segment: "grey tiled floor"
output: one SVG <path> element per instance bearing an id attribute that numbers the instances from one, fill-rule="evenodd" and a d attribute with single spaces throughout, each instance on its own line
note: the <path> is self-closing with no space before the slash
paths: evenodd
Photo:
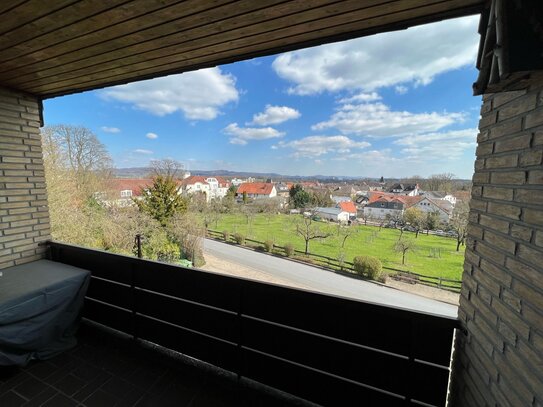
<path id="1" fill-rule="evenodd" d="M 72 350 L 47 361 L 34 362 L 25 368 L 10 368 L 0 367 L 0 407 L 36 406 L 57 407 L 82 406 L 93 407 L 130 406 L 145 407 L 149 406 L 226 407 L 251 406 L 249 407 L 290 406 L 296 405 L 273 395 L 250 388 L 234 381 L 183 363 L 151 350 L 143 348 L 83 324 L 80 330 L 78 346 Z"/>

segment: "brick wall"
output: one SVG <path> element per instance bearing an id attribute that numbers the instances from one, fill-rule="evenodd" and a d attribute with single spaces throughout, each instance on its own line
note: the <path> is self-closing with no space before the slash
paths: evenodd
<path id="1" fill-rule="evenodd" d="M 0 88 L 0 269 L 42 258 L 45 250 L 37 244 L 50 238 L 50 228 L 45 185 L 44 170 L 39 130 L 40 122 L 40 106 L 37 100 L 30 96 Z"/>
<path id="2" fill-rule="evenodd" d="M 474 176 L 463 286 L 460 302 L 459 316 L 468 334 L 458 334 L 453 373 L 451 404 L 457 406 L 543 406 L 543 171 L 542 167 L 543 147 L 543 79 L 537 78 L 527 90 L 487 95 L 483 99 Z"/>

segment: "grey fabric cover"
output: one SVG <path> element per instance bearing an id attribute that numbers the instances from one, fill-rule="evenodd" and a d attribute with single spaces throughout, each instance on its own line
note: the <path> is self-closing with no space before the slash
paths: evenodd
<path id="1" fill-rule="evenodd" d="M 90 271 L 47 260 L 40 260 L 34 262 L 8 268 L 0 271 L 0 343 L 0 365 L 24 365 L 33 359 L 47 359 L 75 346 L 76 340 L 74 336 L 79 320 L 81 309 L 90 278 Z"/>

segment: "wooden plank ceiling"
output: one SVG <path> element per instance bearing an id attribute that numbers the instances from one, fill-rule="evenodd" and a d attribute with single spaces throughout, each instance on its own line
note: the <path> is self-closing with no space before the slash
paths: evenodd
<path id="1" fill-rule="evenodd" d="M 414 25 L 481 12 L 484 0 L 217 0 L 110 0 L 106 1 L 86 0 L 3 0 L 0 4 L 0 85 L 46 98 L 197 69 L 290 50 L 408 27 Z"/>

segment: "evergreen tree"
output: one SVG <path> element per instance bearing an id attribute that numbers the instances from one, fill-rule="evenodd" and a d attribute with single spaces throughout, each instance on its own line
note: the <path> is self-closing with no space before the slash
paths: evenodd
<path id="1" fill-rule="evenodd" d="M 302 185 L 298 184 L 294 184 L 289 191 L 290 200 L 292 205 L 296 208 L 304 208 L 311 203 L 311 195 L 306 191 L 304 191 Z"/>
<path id="2" fill-rule="evenodd" d="M 153 184 L 142 196 L 142 200 L 134 200 L 140 211 L 146 213 L 158 221 L 162 226 L 166 226 L 169 220 L 174 214 L 187 212 L 187 202 L 179 193 L 179 188 L 172 176 L 167 176 L 159 175 L 153 178 Z"/>

